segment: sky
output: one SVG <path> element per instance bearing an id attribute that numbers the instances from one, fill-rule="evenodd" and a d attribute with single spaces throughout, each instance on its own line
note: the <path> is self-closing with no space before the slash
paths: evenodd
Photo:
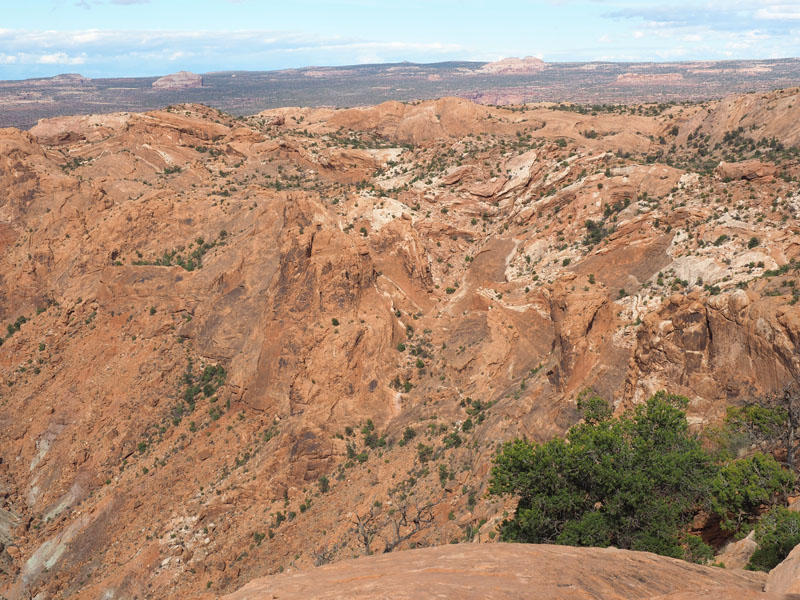
<path id="1" fill-rule="evenodd" d="M 75 72 L 91 77 L 160 75 L 184 69 L 200 73 L 227 70 L 267 70 L 297 67 L 409 61 L 432 62 L 451 60 L 491 61 L 510 56 L 536 56 L 546 61 L 669 61 L 800 57 L 800 0 L 708 0 L 657 2 L 622 0 L 0 0 L 0 79 L 19 79 Z"/>

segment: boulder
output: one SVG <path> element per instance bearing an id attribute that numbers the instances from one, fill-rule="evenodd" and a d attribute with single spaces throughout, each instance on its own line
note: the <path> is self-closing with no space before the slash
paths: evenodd
<path id="1" fill-rule="evenodd" d="M 763 163 L 757 160 L 749 160 L 738 162 L 721 162 L 715 170 L 715 174 L 718 179 L 724 180 L 728 179 L 733 180 L 751 180 L 766 177 L 774 176 L 777 172 L 777 168 L 773 165 Z"/>
<path id="2" fill-rule="evenodd" d="M 784 594 L 800 594 L 800 545 L 797 545 L 789 554 L 786 559 L 770 571 L 764 591 L 775 593 Z"/>
<path id="3" fill-rule="evenodd" d="M 758 546 L 754 538 L 754 530 L 750 534 L 741 540 L 729 542 L 716 557 L 716 562 L 724 564 L 726 568 L 733 569 L 744 569 Z"/>

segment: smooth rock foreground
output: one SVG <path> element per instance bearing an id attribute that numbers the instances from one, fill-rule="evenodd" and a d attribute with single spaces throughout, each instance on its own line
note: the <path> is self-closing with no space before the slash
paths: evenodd
<path id="1" fill-rule="evenodd" d="M 574 600 L 592 599 L 615 600 L 657 599 L 661 600 L 740 599 L 775 600 L 792 596 L 763 592 L 767 574 L 701 566 L 648 553 L 611 549 L 515 544 L 461 544 L 370 556 L 329 565 L 304 572 L 283 574 L 254 580 L 233 594 L 226 596 L 225 600 L 368 599 L 454 598 L 459 600 L 486 599 Z"/>

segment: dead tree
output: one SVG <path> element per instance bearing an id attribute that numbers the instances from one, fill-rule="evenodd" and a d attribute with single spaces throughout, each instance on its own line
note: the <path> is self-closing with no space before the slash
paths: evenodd
<path id="1" fill-rule="evenodd" d="M 339 544 L 334 544 L 329 548 L 327 544 L 326 544 L 311 554 L 314 559 L 314 566 L 321 566 L 332 562 L 336 555 L 340 547 Z"/>
<path id="2" fill-rule="evenodd" d="M 761 397 L 749 403 L 735 414 L 732 420 L 729 415 L 728 426 L 738 433 L 743 434 L 748 441 L 763 451 L 773 452 L 779 448 L 785 453 L 785 464 L 791 470 L 795 470 L 795 458 L 800 437 L 800 391 L 796 384 L 788 384 L 778 393 Z M 754 413 L 752 409 L 758 409 Z"/>
<path id="3" fill-rule="evenodd" d="M 353 525 L 353 531 L 357 536 L 363 546 L 367 555 L 372 555 L 371 545 L 380 527 L 378 520 L 380 512 L 379 508 L 374 505 L 363 516 L 355 512 L 351 522 Z"/>
<path id="4" fill-rule="evenodd" d="M 786 450 L 786 462 L 789 469 L 794 471 L 795 465 L 795 453 L 798 433 L 798 428 L 800 428 L 800 393 L 795 385 L 787 385 L 778 396 L 773 399 L 774 403 L 786 412 L 786 422 L 782 432 L 783 443 Z"/>
<path id="5" fill-rule="evenodd" d="M 412 506 L 409 499 L 404 498 L 386 520 L 390 528 L 389 537 L 385 537 L 384 553 L 392 552 L 395 548 L 421 531 L 430 527 L 434 521 L 433 509 L 438 503 L 428 503 L 421 505 L 416 503 Z"/>

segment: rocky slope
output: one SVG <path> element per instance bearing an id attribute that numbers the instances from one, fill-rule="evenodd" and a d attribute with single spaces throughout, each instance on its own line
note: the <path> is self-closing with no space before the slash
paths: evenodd
<path id="1" fill-rule="evenodd" d="M 709 103 L 594 108 L 566 105 L 493 108 L 456 99 L 345 110 L 286 108 L 240 119 L 194 104 L 143 114 L 125 113 L 44 120 L 30 131 L 0 130 L 0 314 L 4 336 L 0 351 L 0 594 L 10 598 L 169 597 L 230 592 L 256 577 L 375 552 L 461 541 L 490 542 L 508 505 L 484 495 L 488 471 L 498 444 L 517 435 L 540 440 L 562 433 L 577 420 L 576 394 L 590 386 L 621 410 L 663 387 L 689 396 L 693 424 L 713 423 L 727 408 L 797 378 L 800 319 L 797 285 L 800 91 L 794 89 Z"/>

